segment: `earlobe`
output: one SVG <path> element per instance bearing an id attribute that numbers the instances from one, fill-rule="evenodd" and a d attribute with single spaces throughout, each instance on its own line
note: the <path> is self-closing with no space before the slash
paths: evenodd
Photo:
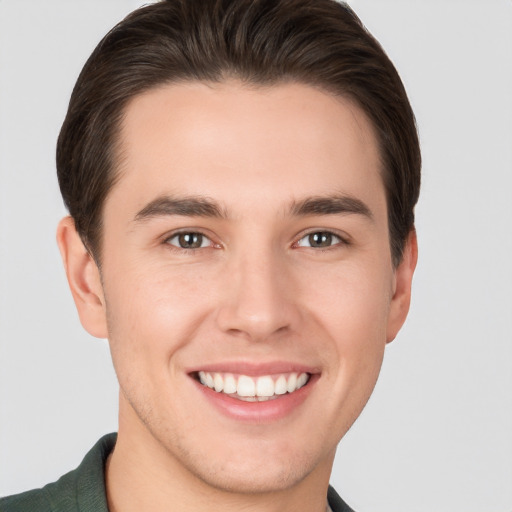
<path id="1" fill-rule="evenodd" d="M 82 325 L 91 335 L 100 338 L 107 338 L 106 308 L 100 274 L 97 264 L 85 247 L 75 228 L 75 223 L 70 216 L 64 218 L 59 222 L 57 230 L 57 241 L 65 269 L 68 282 Z"/>
<path id="2" fill-rule="evenodd" d="M 404 248 L 403 257 L 401 262 L 395 271 L 395 287 L 390 306 L 390 311 L 388 319 L 387 334 L 386 343 L 393 341 L 406 319 L 409 309 L 411 297 L 411 289 L 413 276 L 416 266 L 418 255 L 417 237 L 414 228 L 409 234 Z"/>

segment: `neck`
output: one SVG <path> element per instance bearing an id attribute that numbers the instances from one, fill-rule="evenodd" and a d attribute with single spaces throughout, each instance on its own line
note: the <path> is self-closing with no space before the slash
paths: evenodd
<path id="1" fill-rule="evenodd" d="M 123 421 L 123 412 L 121 411 L 118 437 L 116 445 L 106 464 L 106 487 L 109 512 L 129 512 L 143 510 L 158 512 L 177 510 L 184 512 L 194 512 L 206 510 L 217 510 L 225 512 L 253 511 L 264 512 L 294 512 L 298 510 L 307 510 L 313 512 L 325 512 L 329 478 L 334 455 L 327 462 L 319 465 L 303 479 L 290 487 L 266 492 L 241 492 L 214 487 L 191 472 L 151 435 L 146 426 L 139 421 L 135 429 L 133 423 Z"/>

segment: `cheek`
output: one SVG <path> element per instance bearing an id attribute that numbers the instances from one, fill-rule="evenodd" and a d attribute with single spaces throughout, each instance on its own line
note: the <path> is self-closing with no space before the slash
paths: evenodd
<path id="1" fill-rule="evenodd" d="M 212 301 L 212 278 L 198 272 L 183 271 L 170 267 L 155 268 L 151 267 L 145 269 L 141 266 L 134 266 L 120 275 L 110 274 L 113 278 L 105 284 L 105 292 L 110 341 L 113 353 L 121 357 L 135 354 L 139 362 L 155 359 L 162 364 L 193 336 L 195 331 L 201 323 L 201 318 L 207 314 L 208 306 Z M 204 283 L 211 283 L 208 287 Z"/>
<path id="2" fill-rule="evenodd" d="M 365 267 L 353 265 L 340 267 L 329 272 L 325 271 L 308 281 L 316 286 L 307 285 L 308 293 L 311 299 L 308 307 L 315 324 L 324 330 L 328 342 L 325 349 L 326 366 L 331 373 L 330 377 L 345 399 L 350 393 L 358 404 L 365 402 L 372 390 L 379 373 L 386 344 L 386 332 L 390 301 L 390 285 L 389 274 Z"/>
<path id="3" fill-rule="evenodd" d="M 307 302 L 310 309 L 323 325 L 327 326 L 341 343 L 361 345 L 382 339 L 384 342 L 391 297 L 391 275 L 374 268 L 362 265 L 340 265 L 326 268 L 303 281 L 301 288 L 301 295 L 308 298 Z"/>

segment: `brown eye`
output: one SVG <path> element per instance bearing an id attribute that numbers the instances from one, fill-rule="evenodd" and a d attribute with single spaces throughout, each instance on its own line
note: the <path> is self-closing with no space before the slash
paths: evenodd
<path id="1" fill-rule="evenodd" d="M 183 232 L 175 235 L 168 239 L 167 242 L 171 245 L 184 249 L 196 249 L 209 246 L 210 242 L 208 238 L 202 234 L 197 232 Z"/>
<path id="2" fill-rule="evenodd" d="M 308 235 L 308 240 L 311 247 L 328 247 L 332 245 L 332 234 L 328 232 L 319 232 Z"/>
<path id="3" fill-rule="evenodd" d="M 305 236 L 298 241 L 297 245 L 301 247 L 322 248 L 328 248 L 344 242 L 339 236 L 327 231 L 319 231 L 317 232 L 313 232 Z"/>

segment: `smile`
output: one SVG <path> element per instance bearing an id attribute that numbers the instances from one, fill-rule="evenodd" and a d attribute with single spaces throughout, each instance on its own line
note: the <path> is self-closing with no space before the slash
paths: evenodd
<path id="1" fill-rule="evenodd" d="M 299 373 L 293 372 L 284 374 L 272 375 L 264 375 L 255 377 L 239 374 L 199 371 L 198 376 L 199 381 L 202 385 L 215 391 L 243 401 L 256 402 L 261 402 L 275 399 L 287 394 L 291 394 L 303 387 L 308 383 L 310 376 L 308 373 Z"/>

